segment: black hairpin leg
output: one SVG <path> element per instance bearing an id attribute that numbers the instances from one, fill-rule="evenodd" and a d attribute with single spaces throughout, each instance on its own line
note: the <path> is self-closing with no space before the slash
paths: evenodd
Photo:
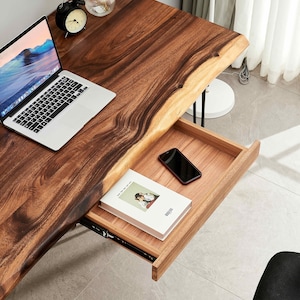
<path id="1" fill-rule="evenodd" d="M 193 121 L 196 125 L 197 122 L 196 119 L 197 116 L 196 115 L 196 100 L 193 104 Z"/>
<path id="2" fill-rule="evenodd" d="M 202 111 L 201 122 L 201 126 L 204 127 L 205 127 L 205 103 L 206 94 L 206 90 L 205 89 L 202 93 Z"/>
<path id="3" fill-rule="evenodd" d="M 206 91 L 205 89 L 202 93 L 202 109 L 201 122 L 201 126 L 204 127 L 205 115 L 205 101 Z M 196 100 L 193 104 L 193 122 L 196 124 L 197 123 L 196 118 L 197 117 L 196 112 Z"/>

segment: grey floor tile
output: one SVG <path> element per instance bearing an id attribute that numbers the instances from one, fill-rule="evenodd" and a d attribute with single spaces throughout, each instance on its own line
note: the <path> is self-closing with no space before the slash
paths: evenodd
<path id="1" fill-rule="evenodd" d="M 218 118 L 205 120 L 205 127 L 233 140 L 243 145 L 248 145 L 257 139 L 262 139 L 293 127 L 300 124 L 300 76 L 295 79 L 292 92 L 286 86 L 269 84 L 263 79 L 253 76 L 250 77 L 249 84 L 245 85 L 240 84 L 234 70 L 229 69 L 219 77 L 230 85 L 234 91 L 235 95 L 235 104 L 231 112 L 222 117 Z M 183 116 L 190 120 L 193 118 L 187 113 Z M 234 75 L 228 75 L 231 71 Z M 200 124 L 200 119 L 197 123 Z"/>
<path id="2" fill-rule="evenodd" d="M 54 246 L 47 252 L 44 256 L 29 272 L 11 293 L 7 299 L 25 300 L 44 299 L 74 299 L 88 284 L 99 272 L 103 268 L 107 265 L 114 254 L 119 250 L 119 246 L 105 239 L 100 237 L 95 233 L 79 225 L 69 232 Z"/>
<path id="3" fill-rule="evenodd" d="M 88 299 L 92 300 L 103 299 L 116 299 L 129 300 L 133 299 L 148 300 L 167 300 L 196 299 L 194 300 L 218 299 L 239 300 L 240 298 L 215 284 L 207 280 L 190 270 L 175 262 L 170 268 L 162 277 L 158 282 L 151 280 L 151 266 L 148 262 L 138 259 L 135 255 L 131 254 L 125 250 L 119 252 L 100 274 L 90 284 L 80 295 L 76 300 L 81 300 Z"/>
<path id="4" fill-rule="evenodd" d="M 283 250 L 300 251 L 300 237 L 299 233 L 300 223 L 300 196 L 286 190 L 260 177 L 248 172 L 200 230 L 179 257 L 177 262 L 210 281 L 244 299 L 251 299 L 263 270 L 271 256 L 277 252 Z"/>
<path id="5" fill-rule="evenodd" d="M 300 139 L 299 141 L 300 133 L 300 125 L 281 132 L 265 139 L 261 140 L 261 145 L 260 154 L 258 158 L 251 168 L 250 171 L 288 190 L 300 195 Z"/>

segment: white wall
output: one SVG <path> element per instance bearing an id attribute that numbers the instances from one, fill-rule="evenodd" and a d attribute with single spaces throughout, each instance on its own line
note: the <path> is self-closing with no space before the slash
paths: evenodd
<path id="1" fill-rule="evenodd" d="M 59 0 L 5 0 L 1 0 L 0 23 L 0 48 L 6 44 L 20 33 L 26 28 L 43 15 L 47 15 L 56 9 L 58 5 L 65 1 Z M 181 0 L 159 0 L 160 2 L 179 8 L 180 6 Z"/>
<path id="2" fill-rule="evenodd" d="M 41 16 L 50 14 L 52 11 L 56 10 L 57 6 L 64 1 L 60 0 L 5 0 L 1 0 L 0 23 L 0 48 L 7 43 L 35 21 Z"/>

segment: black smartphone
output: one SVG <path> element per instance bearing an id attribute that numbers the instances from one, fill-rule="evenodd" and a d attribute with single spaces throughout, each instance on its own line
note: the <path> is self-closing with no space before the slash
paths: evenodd
<path id="1" fill-rule="evenodd" d="M 166 166 L 168 170 L 172 172 L 179 181 L 183 184 L 187 184 L 201 177 L 202 175 L 201 171 L 196 168 L 184 155 L 181 151 L 176 148 L 173 148 L 159 155 L 158 159 L 162 162 L 163 165 Z"/>

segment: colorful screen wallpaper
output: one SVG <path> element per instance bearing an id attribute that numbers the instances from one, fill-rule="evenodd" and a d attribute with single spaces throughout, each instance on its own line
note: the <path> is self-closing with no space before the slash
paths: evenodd
<path id="1" fill-rule="evenodd" d="M 24 35 L 0 53 L 0 116 L 3 117 L 48 79 L 48 78 L 60 68 L 60 64 L 48 26 L 47 21 L 44 19 Z"/>

